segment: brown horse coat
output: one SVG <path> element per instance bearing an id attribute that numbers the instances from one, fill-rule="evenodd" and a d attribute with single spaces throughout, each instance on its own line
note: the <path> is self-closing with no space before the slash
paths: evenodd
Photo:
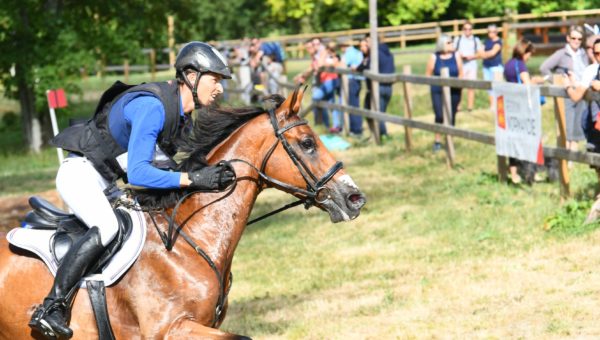
<path id="1" fill-rule="evenodd" d="M 215 275 L 207 263 L 180 236 L 172 251 L 168 252 L 147 216 L 148 224 L 147 239 L 139 259 L 116 285 L 107 288 L 107 300 L 111 323 L 117 339 L 183 339 L 214 338 L 231 339 L 240 337 L 211 327 L 219 294 L 219 284 Z M 191 216 L 183 228 L 214 262 L 222 276 L 227 278 L 230 273 L 233 256 L 257 196 L 262 189 L 258 187 L 257 172 L 246 164 L 234 163 L 238 181 L 231 194 L 204 209 L 197 209 L 222 197 L 224 193 L 205 193 L 192 195 L 180 207 L 175 220 L 179 223 Z M 27 325 L 36 304 L 40 303 L 48 291 L 53 279 L 43 262 L 9 246 L 3 233 L 0 237 L 0 338 L 15 340 L 41 336 L 32 332 Z M 259 168 L 268 150 L 276 140 L 268 115 L 260 115 L 241 127 L 217 147 L 207 158 L 211 164 L 224 159 L 242 158 Z M 307 124 L 290 129 L 285 135 L 289 142 L 294 145 L 303 138 L 314 138 L 318 150 L 304 160 L 313 173 L 320 176 L 336 162 Z M 82 291 L 75 298 L 70 325 L 76 339 L 93 339 L 98 337 L 94 317 L 86 292 Z M 283 182 L 302 188 L 307 185 L 279 144 L 268 160 L 265 173 Z M 355 186 L 349 186 L 346 180 L 338 180 L 345 175 L 343 169 L 326 185 L 343 200 L 336 204 L 355 218 L 365 199 Z M 281 127 L 297 119 L 302 93 L 297 90 L 277 110 L 277 118 Z M 361 201 L 356 205 L 346 201 L 351 194 L 360 195 Z M 163 220 L 158 226 L 164 231 L 167 227 Z M 322 208 L 332 213 L 331 206 Z M 225 311 L 217 325 L 223 321 Z"/>

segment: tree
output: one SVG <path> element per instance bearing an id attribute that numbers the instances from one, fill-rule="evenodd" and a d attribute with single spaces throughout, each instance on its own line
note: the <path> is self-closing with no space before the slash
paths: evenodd
<path id="1" fill-rule="evenodd" d="M 21 115 L 23 134 L 26 143 L 34 152 L 36 147 L 33 142 L 35 119 L 41 120 L 43 126 L 48 127 L 44 91 L 49 88 L 58 87 L 75 88 L 73 79 L 79 75 L 82 66 L 88 70 L 93 69 L 96 60 L 122 59 L 140 54 L 141 47 L 150 42 L 156 44 L 160 39 L 160 45 L 166 46 L 166 16 L 172 9 L 167 2 L 151 2 L 137 0 L 125 2 L 110 0 L 101 2 L 89 0 L 76 1 L 72 0 L 3 0 L 0 5 L 0 79 L 7 95 L 18 100 L 21 106 Z M 186 0 L 177 3 L 177 6 L 190 3 Z M 184 12 L 185 7 L 174 7 Z"/>

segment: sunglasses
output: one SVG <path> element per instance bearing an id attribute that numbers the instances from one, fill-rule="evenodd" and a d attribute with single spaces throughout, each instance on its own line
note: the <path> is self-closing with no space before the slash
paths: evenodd
<path id="1" fill-rule="evenodd" d="M 572 40 L 582 41 L 582 38 L 580 37 L 568 37 Z"/>
<path id="2" fill-rule="evenodd" d="M 600 56 L 600 51 L 593 51 L 593 53 L 596 57 Z"/>

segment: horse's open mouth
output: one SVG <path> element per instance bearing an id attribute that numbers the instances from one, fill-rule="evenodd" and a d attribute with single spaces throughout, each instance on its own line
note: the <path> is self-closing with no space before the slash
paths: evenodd
<path id="1" fill-rule="evenodd" d="M 359 216 L 361 208 L 366 204 L 366 197 L 359 191 L 353 188 L 351 189 L 349 193 L 341 193 L 347 188 L 342 188 L 342 190 L 337 190 L 337 188 L 332 190 L 331 194 L 319 204 L 321 207 L 329 213 L 331 221 L 334 223 L 353 220 Z"/>

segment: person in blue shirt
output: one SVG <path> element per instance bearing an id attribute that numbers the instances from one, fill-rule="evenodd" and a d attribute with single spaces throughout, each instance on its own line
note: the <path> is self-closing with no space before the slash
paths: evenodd
<path id="1" fill-rule="evenodd" d="M 172 157 L 176 154 L 175 140 L 191 121 L 190 114 L 194 109 L 209 105 L 223 92 L 220 80 L 231 78 L 230 70 L 224 57 L 210 45 L 200 42 L 190 42 L 181 49 L 176 59 L 176 80 L 132 86 L 117 82 L 103 94 L 93 118 L 85 124 L 68 128 L 51 140 L 54 145 L 70 151 L 69 157 L 61 164 L 57 174 L 56 183 L 59 194 L 75 215 L 89 227 L 85 235 L 70 248 L 58 268 L 53 286 L 41 305 L 35 310 L 29 324 L 31 328 L 50 338 L 71 338 L 73 334 L 67 323 L 73 292 L 79 282 L 97 262 L 118 231 L 119 222 L 105 194 L 110 191 L 118 178 L 136 186 L 154 189 L 192 188 L 202 190 L 223 190 L 236 179 L 232 167 L 220 165 L 208 166 L 188 173 L 171 171 L 173 167 Z"/>
<path id="2" fill-rule="evenodd" d="M 363 61 L 363 53 L 350 44 L 350 38 L 341 38 L 338 42 L 342 52 L 341 63 L 352 70 L 357 70 Z M 360 107 L 360 98 L 361 82 L 364 78 L 363 76 L 353 75 L 348 75 L 348 104 L 353 107 Z M 358 136 L 362 136 L 362 116 L 359 115 L 349 114 L 350 130 L 351 135 Z"/>
<path id="3" fill-rule="evenodd" d="M 441 34 L 437 39 L 435 51 L 429 58 L 426 67 L 425 76 L 441 76 L 441 72 L 443 68 L 447 68 L 450 77 L 461 78 L 463 74 L 463 66 L 462 59 L 459 54 L 455 52 L 452 37 L 446 34 Z M 435 115 L 435 123 L 440 124 L 444 124 L 443 106 L 444 96 L 442 87 L 437 85 L 430 85 L 431 100 Z M 461 88 L 454 88 L 450 87 L 450 105 L 449 120 L 448 124 L 454 126 L 456 115 L 461 98 Z M 441 151 L 441 135 L 436 133 L 434 138 L 433 152 Z"/>
<path id="4" fill-rule="evenodd" d="M 496 81 L 495 76 L 496 72 L 502 74 L 504 70 L 502 58 L 502 40 L 498 34 L 498 29 L 496 25 L 490 24 L 487 29 L 488 37 L 484 42 L 484 50 L 480 52 L 480 56 L 483 60 L 483 76 L 485 81 Z M 494 108 L 494 96 L 491 90 L 488 90 L 490 109 Z"/>
<path id="5" fill-rule="evenodd" d="M 378 69 L 380 74 L 390 74 L 395 73 L 394 57 L 386 43 L 379 42 L 378 47 Z M 389 103 L 392 95 L 392 83 L 379 83 L 379 112 L 386 112 Z M 364 50 L 365 58 L 359 70 L 370 69 L 370 37 L 368 36 L 360 42 L 361 50 Z M 371 105 L 372 83 L 370 79 L 366 79 L 367 91 L 364 101 L 364 105 L 365 109 L 370 109 Z M 382 137 L 387 135 L 387 129 L 384 121 L 379 121 L 379 132 Z"/>
<path id="6" fill-rule="evenodd" d="M 527 62 L 531 57 L 535 50 L 533 43 L 524 38 L 517 42 L 513 50 L 512 58 L 505 63 L 504 68 L 504 77 L 507 82 L 522 84 L 541 84 L 545 81 L 541 76 L 531 76 L 526 65 Z M 522 182 L 522 178 L 519 176 L 517 168 L 524 162 L 515 158 L 509 157 L 509 170 L 511 177 L 512 184 L 518 184 Z"/>

